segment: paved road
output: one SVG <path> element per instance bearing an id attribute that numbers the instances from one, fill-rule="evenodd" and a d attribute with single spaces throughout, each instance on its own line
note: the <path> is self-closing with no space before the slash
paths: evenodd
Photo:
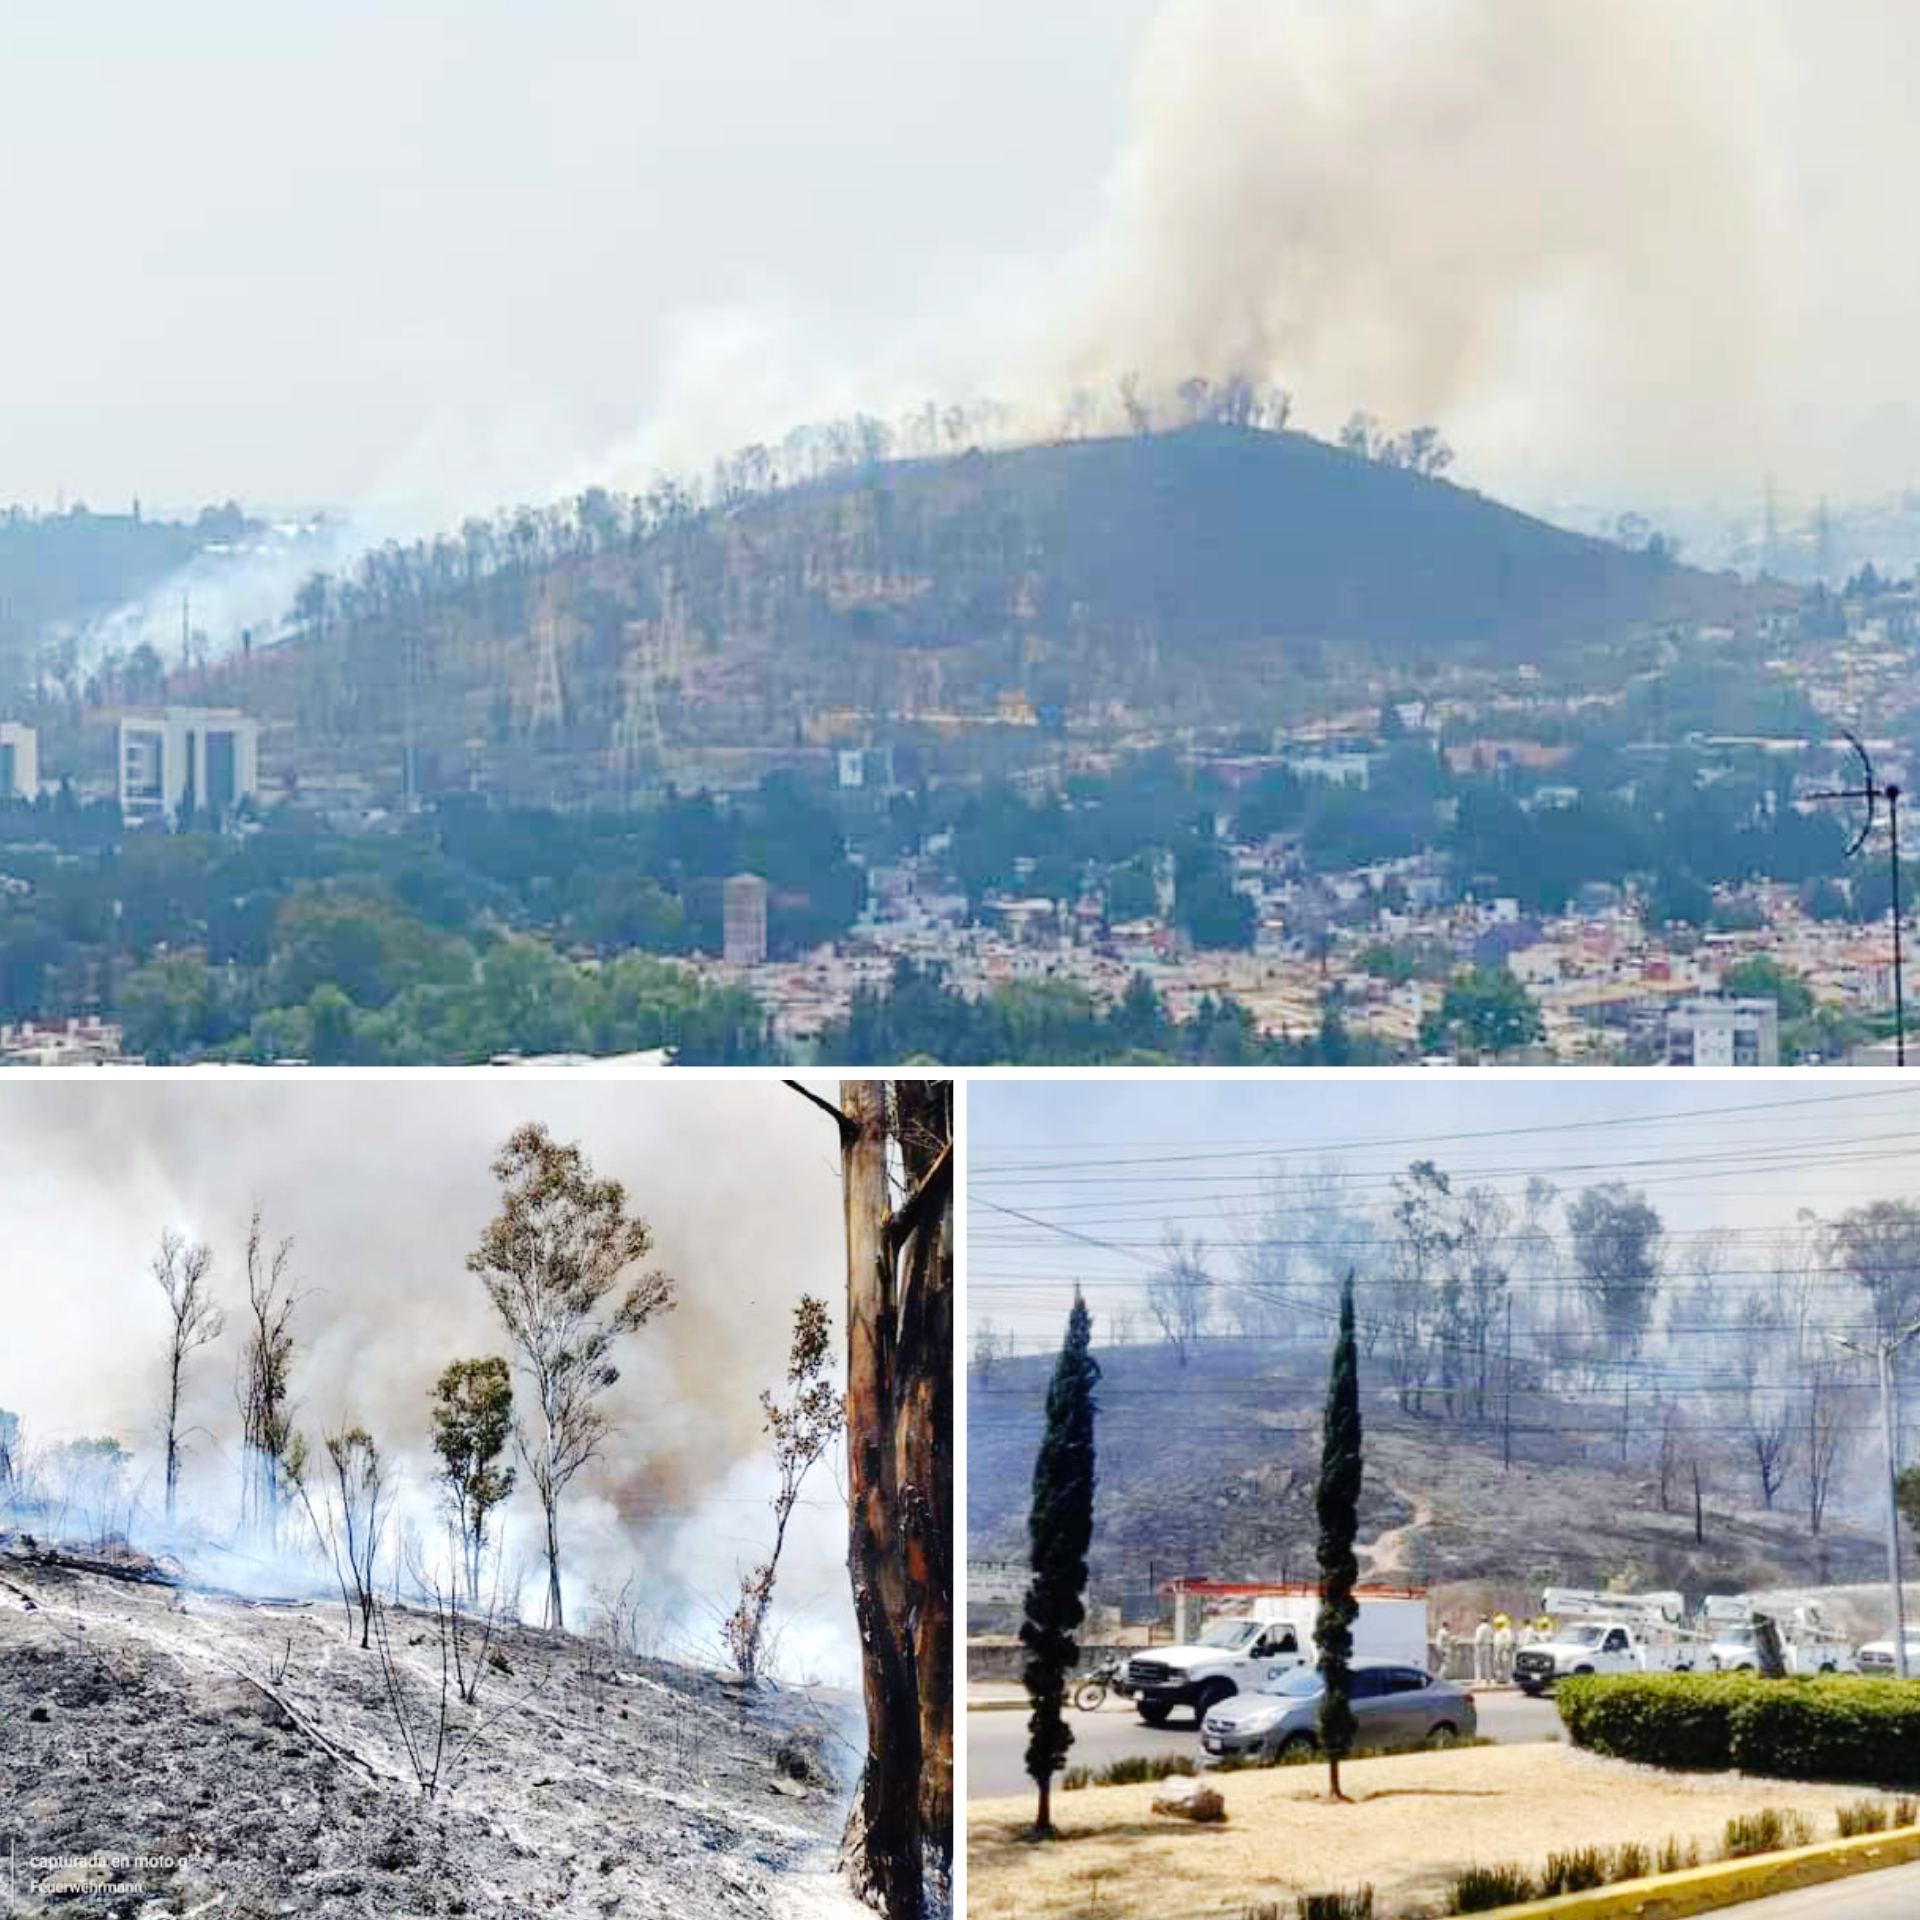
<path id="1" fill-rule="evenodd" d="M 1173 1724 L 1157 1729 L 1145 1727 L 1131 1705 L 1111 1699 L 1094 1714 L 1070 1711 L 1069 1719 L 1075 1738 L 1069 1764 L 1101 1765 L 1131 1754 L 1198 1753 L 1197 1730 L 1184 1713 L 1175 1713 Z M 1005 1796 L 1030 1790 L 1022 1762 L 1027 1738 L 1026 1714 L 1016 1711 L 972 1712 L 964 1715 L 969 1799 Z M 1502 1744 L 1557 1739 L 1561 1727 L 1557 1709 L 1547 1700 L 1529 1700 L 1519 1694 L 1480 1694 L 1477 1700 L 1480 1733 Z"/>
<path id="2" fill-rule="evenodd" d="M 1909 1920 L 1920 1911 L 1920 1865 L 1883 1870 L 1726 1909 L 1737 1920 Z"/>

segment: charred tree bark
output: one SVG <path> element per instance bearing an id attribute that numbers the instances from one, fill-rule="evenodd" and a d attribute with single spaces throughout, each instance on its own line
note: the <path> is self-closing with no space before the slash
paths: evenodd
<path id="1" fill-rule="evenodd" d="M 949 1083 L 843 1081 L 840 1115 L 848 1266 L 848 1429 L 851 1579 L 862 1648 L 867 1730 L 866 1765 L 848 1841 L 856 1890 L 892 1920 L 917 1920 L 928 1904 L 930 1868 L 944 1889 L 952 1858 L 951 1402 L 952 1352 L 952 1090 Z M 889 1178 L 896 1170 L 907 1196 L 896 1210 Z"/>

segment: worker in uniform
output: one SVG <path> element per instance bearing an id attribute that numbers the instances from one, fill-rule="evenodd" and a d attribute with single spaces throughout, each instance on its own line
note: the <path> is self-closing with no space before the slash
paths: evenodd
<path id="1" fill-rule="evenodd" d="M 1490 1619 L 1483 1615 L 1474 1631 L 1474 1677 L 1477 1682 L 1491 1682 L 1494 1632 Z"/>
<path id="2" fill-rule="evenodd" d="M 1494 1678 L 1498 1684 L 1510 1684 L 1513 1677 L 1514 1635 L 1510 1618 L 1503 1613 L 1496 1616 L 1494 1626 Z"/>
<path id="3" fill-rule="evenodd" d="M 1444 1679 L 1448 1677 L 1453 1642 L 1450 1629 L 1444 1620 L 1438 1626 L 1435 1636 L 1435 1649 L 1437 1660 L 1437 1677 Z"/>

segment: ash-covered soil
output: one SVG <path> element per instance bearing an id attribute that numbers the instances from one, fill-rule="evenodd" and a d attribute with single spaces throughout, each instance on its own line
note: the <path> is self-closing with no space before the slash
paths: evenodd
<path id="1" fill-rule="evenodd" d="M 0 1912 L 180 1916 L 471 1915 L 475 1916 L 766 1915 L 835 1888 L 827 1876 L 863 1744 L 858 1702 L 846 1695 L 743 1687 L 711 1672 L 613 1654 L 589 1641 L 520 1627 L 500 1628 L 475 1708 L 454 1701 L 437 1796 L 420 1791 L 376 1652 L 361 1650 L 338 1603 L 256 1604 L 188 1587 L 139 1584 L 50 1564 L 0 1536 Z M 430 1762 L 439 1732 L 441 1640 L 431 1609 L 392 1608 L 388 1642 L 422 1757 Z"/>

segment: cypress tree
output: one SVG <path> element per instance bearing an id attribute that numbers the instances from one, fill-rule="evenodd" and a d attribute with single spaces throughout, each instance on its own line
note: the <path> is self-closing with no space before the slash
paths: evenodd
<path id="1" fill-rule="evenodd" d="M 1031 1575 L 1020 1638 L 1027 1651 L 1022 1680 L 1033 1704 L 1025 1768 L 1038 1787 L 1039 1801 L 1033 1839 L 1051 1839 L 1050 1802 L 1052 1776 L 1061 1768 L 1074 1738 L 1062 1715 L 1067 1678 L 1080 1656 L 1074 1632 L 1083 1619 L 1095 1479 L 1094 1388 L 1101 1371 L 1090 1350 L 1091 1319 L 1078 1289 L 1048 1394 L 1045 1431 L 1035 1465 L 1029 1527 Z"/>
<path id="2" fill-rule="evenodd" d="M 1353 1745 L 1356 1723 L 1352 1708 L 1352 1626 L 1359 1610 L 1353 1594 L 1359 1571 L 1354 1550 L 1362 1475 L 1362 1433 L 1357 1372 L 1352 1271 L 1343 1283 L 1338 1335 L 1333 1356 L 1323 1423 L 1323 1454 L 1316 1498 L 1321 1595 L 1314 1636 L 1325 1687 L 1319 1711 L 1321 1742 L 1329 1760 L 1332 1798 L 1340 1800 L 1339 1762 Z"/>

